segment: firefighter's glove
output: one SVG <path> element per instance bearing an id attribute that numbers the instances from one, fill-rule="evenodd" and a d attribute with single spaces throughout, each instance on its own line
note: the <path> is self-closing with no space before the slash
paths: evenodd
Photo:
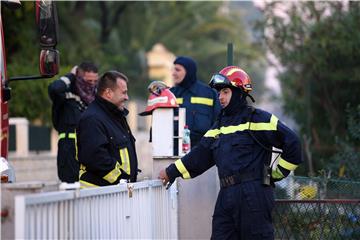
<path id="1" fill-rule="evenodd" d="M 281 180 L 286 177 L 285 176 L 284 174 L 279 167 L 280 166 L 276 166 L 273 170 L 272 168 L 271 177 L 271 182 L 273 183 Z"/>

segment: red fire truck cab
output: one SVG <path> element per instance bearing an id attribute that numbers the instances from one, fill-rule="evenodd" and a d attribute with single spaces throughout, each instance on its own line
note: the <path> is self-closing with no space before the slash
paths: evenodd
<path id="1" fill-rule="evenodd" d="M 59 70 L 59 54 L 56 49 L 58 33 L 58 22 L 55 2 L 48 0 L 35 0 L 35 11 L 36 27 L 39 33 L 39 44 L 40 48 L 39 61 L 39 75 L 31 76 L 22 76 L 8 77 L 6 65 L 6 58 L 5 54 L 6 44 L 4 40 L 3 22 L 0 14 L 0 34 L 1 32 L 0 42 L 0 111 L 0 162 L 1 182 L 13 182 L 15 178 L 14 173 L 7 161 L 8 157 L 8 147 L 9 125 L 8 103 L 11 97 L 9 83 L 13 81 L 24 80 L 29 80 L 50 78 L 57 74 Z M 1 0 L 1 7 L 5 7 L 13 9 L 21 8 L 21 4 L 19 0 Z M 10 73 L 11 75 L 15 75 L 17 73 Z"/>

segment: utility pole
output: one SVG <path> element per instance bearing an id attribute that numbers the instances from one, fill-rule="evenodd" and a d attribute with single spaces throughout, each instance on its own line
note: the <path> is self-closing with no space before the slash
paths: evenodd
<path id="1" fill-rule="evenodd" d="M 229 66 L 233 65 L 233 43 L 228 43 L 227 48 L 227 66 Z"/>

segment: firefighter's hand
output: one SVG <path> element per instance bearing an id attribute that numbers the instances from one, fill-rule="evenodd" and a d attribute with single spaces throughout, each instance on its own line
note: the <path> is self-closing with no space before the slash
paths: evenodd
<path id="1" fill-rule="evenodd" d="M 169 181 L 169 178 L 167 174 L 165 169 L 164 169 L 160 171 L 158 177 L 158 179 L 160 179 L 165 187 Z"/>
<path id="2" fill-rule="evenodd" d="M 71 73 L 75 75 L 76 75 L 78 66 L 77 65 L 75 66 L 71 69 Z"/>

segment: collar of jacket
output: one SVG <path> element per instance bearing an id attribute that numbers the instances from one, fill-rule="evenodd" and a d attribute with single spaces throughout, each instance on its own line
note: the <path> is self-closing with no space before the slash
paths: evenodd
<path id="1" fill-rule="evenodd" d="M 115 115 L 123 117 L 127 116 L 129 112 L 128 110 L 124 108 L 124 110 L 120 110 L 117 106 L 103 98 L 97 95 L 96 94 L 95 100 L 98 104 L 108 111 Z"/>
<path id="2" fill-rule="evenodd" d="M 183 95 L 183 93 L 187 91 L 188 91 L 195 95 L 197 92 L 197 81 L 195 81 L 192 85 L 187 88 L 184 87 L 180 85 L 176 85 L 176 86 L 172 88 L 178 88 L 178 91 L 176 92 L 180 93 L 178 97 L 184 96 Z"/>

